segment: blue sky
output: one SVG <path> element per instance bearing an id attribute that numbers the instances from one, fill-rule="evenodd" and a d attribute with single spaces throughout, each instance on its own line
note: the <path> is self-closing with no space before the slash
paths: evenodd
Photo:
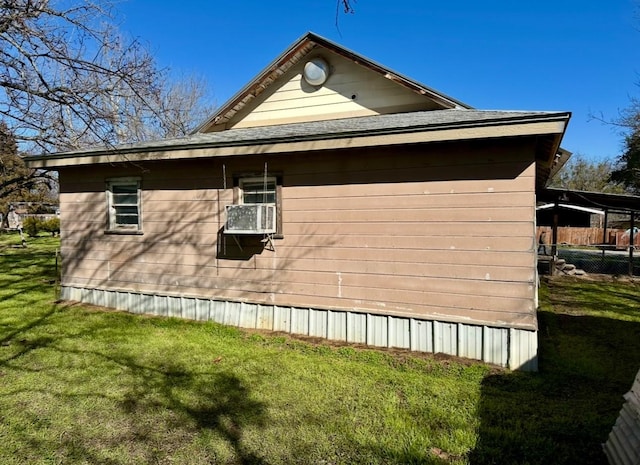
<path id="1" fill-rule="evenodd" d="M 513 1 L 501 0 L 400 1 L 360 0 L 355 4 L 356 14 L 339 15 L 339 30 L 336 26 L 336 5 L 333 0 L 281 1 L 206 1 L 124 0 L 118 5 L 122 31 L 147 42 L 160 65 L 169 67 L 176 73 L 194 73 L 204 76 L 210 82 L 217 105 L 222 104 L 306 31 L 312 31 L 405 75 L 480 109 L 572 111 L 573 115 L 562 145 L 566 149 L 595 160 L 616 157 L 622 149 L 622 137 L 616 129 L 593 119 L 591 115 L 601 115 L 606 119 L 615 118 L 633 96 L 640 96 L 640 1 L 626 0 L 590 1 L 564 0 Z"/>

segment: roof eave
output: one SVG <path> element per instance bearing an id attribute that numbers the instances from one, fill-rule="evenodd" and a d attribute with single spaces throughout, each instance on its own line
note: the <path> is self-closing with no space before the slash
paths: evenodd
<path id="1" fill-rule="evenodd" d="M 427 125 L 399 128 L 384 128 L 373 131 L 354 131 L 338 133 L 306 135 L 295 137 L 290 136 L 256 140 L 242 140 L 230 142 L 220 142 L 185 139 L 183 143 L 177 143 L 170 146 L 136 146 L 68 153 L 46 156 L 25 157 L 29 167 L 54 169 L 67 166 L 134 161 L 195 158 L 207 158 L 221 156 L 235 156 L 277 153 L 290 153 L 306 151 L 331 150 L 346 148 L 398 145 L 463 140 L 524 136 L 553 135 L 557 136 L 563 134 L 569 117 L 569 113 L 556 113 L 548 115 L 535 115 L 507 120 L 469 121 L 435 125 Z"/>

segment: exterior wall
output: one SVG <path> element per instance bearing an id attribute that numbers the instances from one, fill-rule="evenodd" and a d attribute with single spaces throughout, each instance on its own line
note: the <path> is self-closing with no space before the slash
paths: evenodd
<path id="1" fill-rule="evenodd" d="M 420 147 L 386 148 L 289 156 L 245 157 L 238 159 L 148 163 L 144 167 L 106 166 L 100 169 L 68 168 L 60 173 L 64 272 L 63 287 L 71 289 L 95 289 L 308 309 L 344 312 L 495 328 L 514 328 L 535 335 L 535 175 L 533 143 L 526 138 L 502 142 L 436 144 Z M 258 239 L 223 236 L 224 206 L 233 202 L 233 175 L 259 174 L 267 164 L 268 173 L 281 177 L 283 239 L 274 239 L 275 250 L 267 250 Z M 143 235 L 105 235 L 105 178 L 120 176 L 142 175 Z M 534 359 L 536 346 L 528 339 L 518 346 L 523 360 Z"/>
<path id="2" fill-rule="evenodd" d="M 233 118 L 227 126 L 238 128 L 340 118 L 422 110 L 437 109 L 441 108 L 428 98 L 417 94 L 380 75 L 330 51 L 323 49 L 322 56 L 330 63 L 331 73 L 326 83 L 318 88 L 308 85 L 302 78 L 303 65 L 315 55 L 311 55 L 288 71 L 287 75 L 276 85 L 271 86 L 250 105 Z"/>

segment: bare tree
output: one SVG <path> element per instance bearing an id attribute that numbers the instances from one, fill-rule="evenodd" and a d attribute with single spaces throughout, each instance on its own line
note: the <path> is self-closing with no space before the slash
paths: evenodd
<path id="1" fill-rule="evenodd" d="M 120 121 L 123 140 L 134 141 L 178 137 L 189 133 L 200 123 L 210 116 L 214 109 L 209 97 L 208 85 L 204 79 L 193 76 L 184 76 L 176 80 L 171 80 L 165 76 L 161 82 L 160 91 L 142 105 L 138 99 L 132 98 L 127 102 L 122 102 L 128 115 Z"/>
<path id="2" fill-rule="evenodd" d="M 46 0 L 0 0 L 0 116 L 16 139 L 22 151 L 45 152 L 75 149 L 93 144 L 112 145 L 155 137 L 173 136 L 187 131 L 191 113 L 198 109 L 206 89 L 201 81 L 172 84 L 164 70 L 159 70 L 153 58 L 138 40 L 124 40 L 113 25 L 113 9 L 108 0 L 81 0 L 54 2 Z"/>
<path id="3" fill-rule="evenodd" d="M 354 13 L 355 11 L 352 4 L 355 3 L 355 0 L 337 0 L 337 6 L 342 8 L 345 14 L 346 13 Z"/>
<path id="4" fill-rule="evenodd" d="M 150 53 L 137 40 L 125 40 L 114 26 L 114 11 L 109 0 L 0 0 L 0 210 L 4 213 L 9 202 L 48 198 L 55 192 L 57 179 L 54 173 L 26 168 L 20 153 L 43 153 L 77 149 L 93 145 L 114 145 L 151 139 L 184 135 L 212 109 L 206 102 L 209 88 L 203 79 L 171 80 L 167 71 L 159 69 Z"/>

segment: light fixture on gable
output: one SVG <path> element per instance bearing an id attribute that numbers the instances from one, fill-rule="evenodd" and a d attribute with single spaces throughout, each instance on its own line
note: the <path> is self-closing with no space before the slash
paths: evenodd
<path id="1" fill-rule="evenodd" d="M 330 71 L 329 65 L 326 60 L 320 57 L 314 57 L 305 64 L 303 71 L 303 79 L 309 84 L 313 86 L 321 86 L 327 81 Z"/>

